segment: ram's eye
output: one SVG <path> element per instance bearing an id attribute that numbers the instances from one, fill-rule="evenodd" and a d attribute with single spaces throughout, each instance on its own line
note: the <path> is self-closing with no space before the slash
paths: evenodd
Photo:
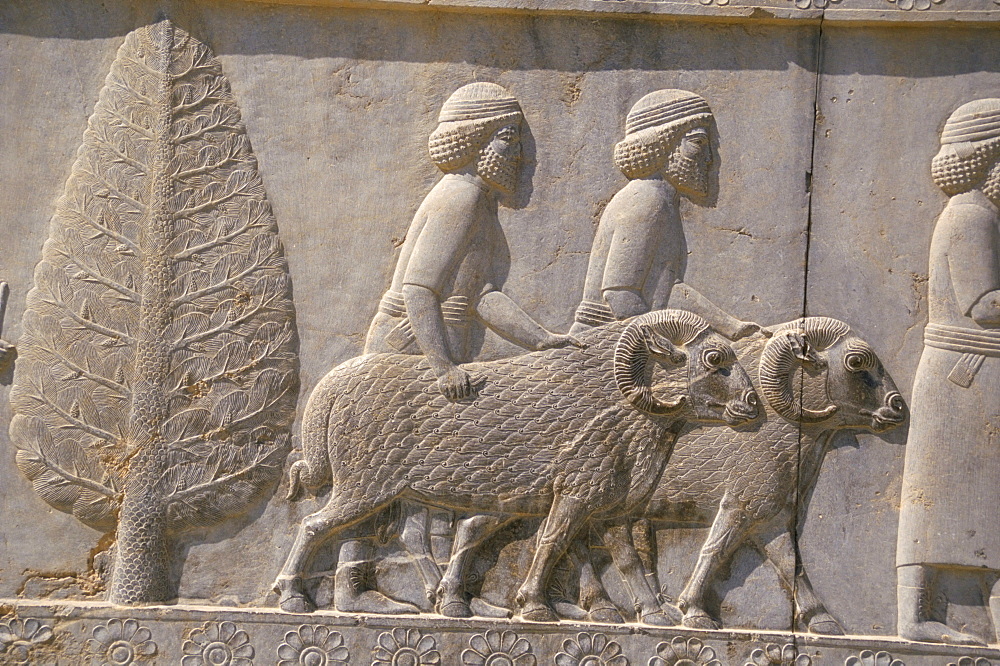
<path id="1" fill-rule="evenodd" d="M 844 356 L 844 364 L 847 370 L 851 372 L 858 372 L 866 368 L 866 360 L 864 354 L 854 352 L 850 352 Z"/>
<path id="2" fill-rule="evenodd" d="M 720 351 L 716 349 L 709 349 L 704 352 L 703 357 L 703 362 L 708 368 L 715 369 L 721 367 L 725 360 L 725 355 Z"/>

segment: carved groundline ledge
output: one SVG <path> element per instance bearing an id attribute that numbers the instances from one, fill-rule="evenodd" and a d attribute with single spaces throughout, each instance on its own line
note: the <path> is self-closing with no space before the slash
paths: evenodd
<path id="1" fill-rule="evenodd" d="M 805 0 L 697 0 L 675 1 L 640 0 L 247 0 L 248 2 L 340 8 L 450 11 L 544 15 L 604 15 L 610 18 L 624 18 L 737 22 L 743 21 L 848 24 L 876 24 L 892 27 L 939 25 L 953 27 L 965 27 L 1000 23 L 1000 5 L 993 0 L 981 0 L 982 8 L 971 9 L 957 6 L 958 0 Z"/>
<path id="2" fill-rule="evenodd" d="M 824 636 L 772 630 L 708 630 L 571 622 L 553 624 L 490 619 L 457 619 L 434 615 L 362 615 L 320 610 L 310 613 L 288 613 L 266 608 L 241 608 L 186 604 L 124 608 L 101 602 L 61 602 L 0 599 L 0 607 L 9 612 L 0 619 L 0 627 L 12 623 L 29 628 L 37 640 L 23 646 L 25 652 L 55 644 L 76 654 L 95 657 L 115 644 L 128 643 L 136 658 L 123 663 L 143 664 L 142 655 L 188 664 L 213 663 L 206 651 L 231 651 L 231 663 L 292 663 L 308 650 L 323 653 L 328 664 L 363 664 L 391 661 L 392 647 L 426 657 L 427 664 L 477 664 L 493 654 L 505 653 L 517 664 L 561 664 L 593 654 L 616 666 L 637 666 L 677 662 L 731 666 L 778 664 L 796 666 L 892 664 L 907 666 L 944 665 L 983 666 L 1000 663 L 1000 649 L 923 643 L 878 636 Z"/>

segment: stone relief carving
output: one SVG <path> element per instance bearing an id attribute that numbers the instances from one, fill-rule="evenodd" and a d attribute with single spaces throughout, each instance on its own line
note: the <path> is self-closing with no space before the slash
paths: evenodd
<path id="1" fill-rule="evenodd" d="M 562 651 L 556 654 L 555 661 L 556 666 L 629 666 L 629 661 L 623 654 L 619 643 L 609 639 L 605 634 L 599 633 L 590 634 L 581 632 L 573 638 L 568 638 L 562 642 Z"/>
<path id="2" fill-rule="evenodd" d="M 930 248 L 928 294 L 929 321 L 924 331 L 924 345 L 913 386 L 913 416 L 905 459 L 896 557 L 899 636 L 913 640 L 981 645 L 980 638 L 955 630 L 931 616 L 928 602 L 938 572 L 956 568 L 980 570 L 995 633 L 1000 630 L 1000 530 L 995 529 L 996 507 L 1000 499 L 1000 461 L 995 454 L 999 439 L 992 425 L 1000 416 L 995 397 L 1000 389 L 1000 277 L 1000 235 L 997 230 L 1000 195 L 1000 99 L 980 99 L 961 106 L 950 115 L 942 130 L 940 150 L 931 162 L 932 180 L 950 197 L 934 228 Z"/>
<path id="3" fill-rule="evenodd" d="M 204 626 L 191 631 L 188 638 L 183 642 L 182 649 L 184 655 L 181 661 L 181 666 L 214 666 L 220 664 L 228 666 L 253 666 L 255 651 L 248 633 L 229 620 L 220 622 L 206 622 Z"/>
<path id="4" fill-rule="evenodd" d="M 0 624 L 0 654 L 14 664 L 30 664 L 34 650 L 37 646 L 53 641 L 54 636 L 52 628 L 48 625 L 31 618 L 25 620 L 18 618 L 12 618 Z"/>
<path id="5" fill-rule="evenodd" d="M 875 652 L 871 650 L 863 650 L 857 655 L 850 656 L 845 659 L 844 666 L 905 666 L 904 662 L 895 658 L 887 651 L 881 651 Z"/>
<path id="6" fill-rule="evenodd" d="M 277 648 L 278 666 L 299 666 L 303 665 L 330 666 L 350 666 L 350 655 L 341 633 L 322 625 L 304 625 L 293 631 L 286 632 L 282 643 Z"/>
<path id="7" fill-rule="evenodd" d="M 812 658 L 807 654 L 799 652 L 794 642 L 784 645 L 768 644 L 763 648 L 757 648 L 752 651 L 749 660 L 743 666 L 812 666 Z"/>
<path id="8" fill-rule="evenodd" d="M 467 666 L 492 666 L 492 664 L 508 664 L 512 666 L 536 666 L 537 660 L 532 651 L 532 647 L 528 640 L 509 630 L 500 631 L 490 630 L 482 634 L 477 634 L 471 637 L 469 641 L 470 647 L 462 651 L 462 665 Z"/>
<path id="9" fill-rule="evenodd" d="M 763 396 L 763 419 L 743 428 L 681 432 L 669 463 L 642 516 L 648 521 L 665 521 L 674 524 L 712 524 L 694 570 L 678 599 L 685 626 L 714 630 L 720 626 L 705 609 L 704 597 L 717 572 L 740 545 L 749 543 L 757 547 L 777 571 L 786 590 L 795 595 L 798 618 L 812 633 L 840 634 L 844 632 L 816 595 L 804 570 L 798 572 L 792 528 L 814 486 L 833 434 L 846 428 L 882 432 L 900 425 L 906 417 L 906 407 L 900 393 L 870 346 L 841 321 L 820 317 L 811 317 L 782 324 L 735 343 L 739 361 L 755 379 L 756 391 Z M 591 620 L 620 622 L 622 616 L 606 614 L 613 606 L 591 568 L 583 566 L 580 598 L 589 601 Z M 655 590 L 661 589 L 656 577 L 655 537 L 643 536 L 646 574 Z"/>
<path id="10" fill-rule="evenodd" d="M 416 629 L 404 629 L 398 628 L 391 631 L 384 632 L 379 636 L 377 645 L 372 649 L 372 659 L 371 666 L 395 666 L 399 664 L 411 664 L 415 666 L 441 666 L 441 657 L 437 647 L 436 639 L 431 635 L 426 635 Z"/>
<path id="11" fill-rule="evenodd" d="M 676 637 L 669 642 L 660 642 L 656 649 L 656 655 L 650 658 L 647 666 L 722 666 L 722 662 L 717 657 L 716 651 L 698 638 L 694 637 L 688 638 Z"/>
<path id="12" fill-rule="evenodd" d="M 626 135 L 614 148 L 614 163 L 631 180 L 611 200 L 602 213 L 591 252 L 581 303 L 577 310 L 571 333 L 578 333 L 590 327 L 668 307 L 668 300 L 673 306 L 691 310 L 706 318 L 711 326 L 732 340 L 754 333 L 760 326 L 734 319 L 682 281 L 687 256 L 678 198 L 682 195 L 699 199 L 709 195 L 711 169 L 713 161 L 710 131 L 714 123 L 709 104 L 699 95 L 684 90 L 659 90 L 644 96 L 630 110 L 625 123 Z"/>
<path id="13" fill-rule="evenodd" d="M 87 649 L 102 666 L 128 666 L 132 664 L 149 663 L 157 654 L 157 645 L 152 639 L 152 633 L 148 627 L 141 626 L 137 620 L 112 618 L 105 623 L 99 624 L 92 629 L 92 638 L 87 641 Z"/>
<path id="14" fill-rule="evenodd" d="M 101 557 L 109 571 L 109 600 L 122 605 L 171 599 L 172 550 L 179 535 L 243 514 L 274 488 L 288 449 L 297 388 L 297 342 L 289 278 L 275 224 L 238 110 L 219 64 L 207 47 L 166 21 L 130 32 L 113 63 L 56 212 L 28 300 L 11 400 L 15 415 L 9 427 L 19 466 L 43 500 L 101 531 L 114 532 L 114 546 Z"/>
<path id="15" fill-rule="evenodd" d="M 0 337 L 0 372 L 4 372 L 11 364 L 16 356 L 16 348 L 12 344 Z M 3 332 L 3 327 L 6 316 L 6 310 L 10 292 L 8 282 L 0 281 L 0 336 Z"/>
<path id="16" fill-rule="evenodd" d="M 466 604 L 462 586 L 469 553 L 498 528 L 517 517 L 546 516 L 531 566 L 516 596 L 521 616 L 545 622 L 556 619 L 544 594 L 549 574 L 576 532 L 588 522 L 629 514 L 651 494 L 668 459 L 676 432 L 686 422 L 727 422 L 734 426 L 756 417 L 756 393 L 731 348 L 698 316 L 684 311 L 657 311 L 622 324 L 616 322 L 581 334 L 582 345 L 542 351 L 502 360 L 470 364 L 468 368 L 484 378 L 475 400 L 454 403 L 433 389 L 434 371 L 422 357 L 378 354 L 359 357 L 333 369 L 310 395 L 303 421 L 303 459 L 290 470 L 290 492 L 334 485 L 327 506 L 304 519 L 275 585 L 283 610 L 298 612 L 314 609 L 303 583 L 315 551 L 324 541 L 402 498 L 460 511 L 469 517 L 458 526 L 450 563 L 438 591 L 438 604 Z M 666 377 L 652 377 L 652 369 L 659 364 L 666 366 Z"/>
<path id="17" fill-rule="evenodd" d="M 905 10 L 912 10 L 925 11 L 931 8 L 932 5 L 941 4 L 945 1 L 943 0 L 886 0 L 887 2 L 895 4 L 898 9 Z"/>
<path id="18" fill-rule="evenodd" d="M 453 401 L 476 395 L 478 378 L 458 365 L 474 359 L 484 325 L 528 349 L 541 350 L 573 343 L 572 337 L 548 332 L 502 292 L 509 252 L 497 215 L 498 202 L 515 192 L 520 173 L 523 114 L 517 100 L 497 84 L 481 82 L 462 86 L 451 95 L 440 111 L 437 128 L 428 140 L 429 156 L 444 174 L 419 207 L 405 236 L 389 290 L 384 295 L 366 336 L 365 352 L 421 354 L 427 358 L 442 393 Z M 341 546 L 335 601 L 339 611 L 410 612 L 416 609 L 387 598 L 367 583 L 372 566 L 371 544 L 367 540 L 347 538 Z M 440 576 L 436 566 L 425 557 L 425 575 L 433 591 Z"/>

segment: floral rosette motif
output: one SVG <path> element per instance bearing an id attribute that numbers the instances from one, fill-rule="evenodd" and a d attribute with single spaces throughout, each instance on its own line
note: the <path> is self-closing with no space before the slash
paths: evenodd
<path id="1" fill-rule="evenodd" d="M 799 9 L 807 9 L 811 8 L 822 9 L 827 8 L 829 5 L 839 3 L 841 0 L 794 0 L 795 6 Z"/>
<path id="2" fill-rule="evenodd" d="M 224 621 L 217 623 L 208 623 L 203 627 L 192 631 L 189 638 L 183 642 L 182 648 L 183 652 L 182 666 L 253 666 L 254 649 L 250 643 L 248 633 L 238 629 L 234 622 Z"/>
<path id="3" fill-rule="evenodd" d="M 283 643 L 277 648 L 278 666 L 349 666 L 349 653 L 344 643 L 343 637 L 339 632 L 333 631 L 322 625 L 301 625 L 297 630 L 286 632 Z"/>
<path id="4" fill-rule="evenodd" d="M 933 4 L 940 4 L 944 2 L 944 0 L 886 0 L 889 2 L 895 4 L 898 9 L 910 11 L 914 9 L 920 11 L 928 10 Z"/>
<path id="5" fill-rule="evenodd" d="M 157 653 L 157 647 L 148 628 L 139 625 L 138 621 L 131 619 L 124 620 L 113 618 L 102 624 L 96 625 L 92 631 L 93 638 L 87 640 L 87 649 L 101 661 L 101 666 L 126 666 L 149 659 Z"/>
<path id="6" fill-rule="evenodd" d="M 705 5 L 709 5 L 716 4 L 720 6 L 725 6 L 729 4 L 730 0 L 700 0 L 701 4 Z"/>
<path id="7" fill-rule="evenodd" d="M 948 666 L 992 666 L 991 660 L 981 657 L 976 658 L 968 656 L 964 656 L 959 658 L 956 662 L 949 663 Z"/>
<path id="8" fill-rule="evenodd" d="M 768 644 L 763 648 L 758 648 L 752 651 L 749 660 L 744 666 L 812 666 L 812 659 L 809 655 L 799 653 L 795 645 L 790 643 L 782 646 L 775 644 Z"/>
<path id="9" fill-rule="evenodd" d="M 441 662 L 440 654 L 436 648 L 436 642 L 432 635 L 423 636 L 419 630 L 398 628 L 388 632 L 383 632 L 379 637 L 377 645 L 372 649 L 373 660 L 371 666 L 439 666 Z"/>
<path id="10" fill-rule="evenodd" d="M 628 666 L 628 660 L 622 653 L 621 647 L 616 641 L 609 641 L 606 635 L 599 633 L 595 634 L 579 633 L 575 639 L 571 638 L 567 639 L 563 642 L 562 649 L 555 657 L 556 666 Z"/>
<path id="11" fill-rule="evenodd" d="M 462 653 L 462 664 L 466 666 L 536 666 L 536 658 L 532 653 L 530 643 L 512 631 L 506 630 L 502 632 L 494 630 L 490 630 L 483 634 L 477 634 L 470 638 L 470 648 L 465 649 Z"/>
<path id="12" fill-rule="evenodd" d="M 686 639 L 677 636 L 670 643 L 662 642 L 656 647 L 657 654 L 649 659 L 648 666 L 722 666 L 713 648 L 704 645 L 702 641 L 694 637 Z"/>
<path id="13" fill-rule="evenodd" d="M 874 652 L 869 650 L 865 650 L 856 655 L 849 656 L 844 662 L 844 666 L 905 666 L 901 660 L 893 658 L 890 653 L 884 651 Z"/>
<path id="14" fill-rule="evenodd" d="M 54 636 L 51 627 L 33 618 L 25 620 L 15 618 L 0 624 L 0 655 L 8 658 L 12 661 L 3 663 L 28 664 L 31 650 L 35 646 L 50 641 Z"/>

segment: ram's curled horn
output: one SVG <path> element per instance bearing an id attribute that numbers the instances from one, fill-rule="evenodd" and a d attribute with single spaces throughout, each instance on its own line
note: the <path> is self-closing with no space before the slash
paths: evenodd
<path id="1" fill-rule="evenodd" d="M 642 411 L 654 414 L 665 414 L 677 409 L 684 404 L 684 396 L 665 402 L 654 396 L 650 384 L 651 375 L 648 363 L 651 349 L 669 356 L 677 362 L 682 362 L 684 357 L 674 350 L 657 349 L 660 345 L 656 338 L 678 345 L 686 344 L 708 328 L 708 323 L 697 315 L 683 310 L 663 310 L 645 314 L 632 321 L 622 333 L 617 344 L 614 359 L 615 377 L 618 388 L 629 402 Z"/>
<path id="2" fill-rule="evenodd" d="M 819 410 L 804 408 L 796 398 L 793 392 L 792 381 L 793 369 L 808 351 L 801 348 L 799 341 L 804 339 L 807 346 L 817 351 L 823 351 L 841 339 L 851 329 L 844 322 L 826 317 L 806 317 L 778 328 L 773 336 L 765 345 L 759 365 L 759 380 L 762 393 L 774 410 L 791 421 L 814 422 L 821 421 L 833 415 L 837 410 L 837 405 L 830 405 Z"/>

